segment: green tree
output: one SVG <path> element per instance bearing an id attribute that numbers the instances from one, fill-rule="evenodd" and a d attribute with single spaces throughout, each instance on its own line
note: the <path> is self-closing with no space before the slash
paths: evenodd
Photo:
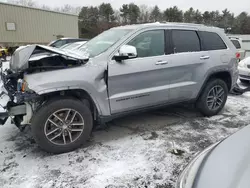
<path id="1" fill-rule="evenodd" d="M 210 12 L 211 24 L 212 25 L 218 27 L 221 21 L 221 17 L 222 18 L 218 10 Z"/>
<path id="2" fill-rule="evenodd" d="M 121 8 L 120 9 L 121 14 L 120 15 L 123 20 L 124 25 L 125 24 L 128 24 L 129 16 L 129 8 L 128 4 L 123 4 Z"/>
<path id="3" fill-rule="evenodd" d="M 79 15 L 79 23 L 80 33 L 84 33 L 92 37 L 101 32 L 111 27 L 124 24 L 131 24 L 153 22 L 162 21 L 164 20 L 170 22 L 178 22 L 201 23 L 226 29 L 229 28 L 231 33 L 246 34 L 250 34 L 250 16 L 245 12 L 243 12 L 237 16 L 236 16 L 231 12 L 227 9 L 226 9 L 221 12 L 217 11 L 208 11 L 202 12 L 198 10 L 194 10 L 192 7 L 183 13 L 177 6 L 171 7 L 166 9 L 165 11 L 161 12 L 159 7 L 157 5 L 151 8 L 145 5 L 140 5 L 139 7 L 133 3 L 127 4 L 123 4 L 119 10 L 114 10 L 110 3 L 103 3 L 97 7 L 83 7 Z M 77 12 L 75 8 L 67 5 L 63 6 L 64 10 L 61 8 L 57 9 L 58 11 L 73 12 L 73 11 Z M 32 0 L 28 0 L 24 2 L 32 2 Z M 44 8 L 48 9 L 47 7 Z"/>
<path id="4" fill-rule="evenodd" d="M 179 10 L 177 6 L 172 7 L 168 8 L 164 11 L 164 19 L 169 22 L 183 22 L 183 14 L 182 10 Z"/>
<path id="5" fill-rule="evenodd" d="M 239 14 L 236 18 L 234 27 L 232 28 L 233 32 L 232 30 L 233 33 L 244 34 L 250 34 L 250 16 L 245 12 L 243 12 Z"/>
<path id="6" fill-rule="evenodd" d="M 212 21 L 211 23 L 211 15 L 209 11 L 205 11 L 202 16 L 203 16 L 203 23 L 207 25 L 211 25 Z"/>
<path id="7" fill-rule="evenodd" d="M 136 24 L 138 21 L 138 19 L 140 15 L 140 11 L 139 7 L 135 4 L 134 3 L 130 3 L 128 6 L 129 10 L 129 16 L 128 14 L 129 19 L 129 23 L 132 24 Z"/>
<path id="8" fill-rule="evenodd" d="M 193 23 L 194 22 L 195 12 L 193 8 L 191 8 L 193 7 L 189 8 L 189 10 L 187 10 L 184 14 L 184 22 L 189 23 Z"/>
<path id="9" fill-rule="evenodd" d="M 161 11 L 160 10 L 158 6 L 157 5 L 155 6 L 154 7 L 151 12 L 150 15 L 150 20 L 152 20 L 154 22 L 161 21 L 162 17 Z"/>
<path id="10" fill-rule="evenodd" d="M 115 17 L 114 19 L 114 11 L 110 3 L 102 3 L 99 7 L 99 11 L 100 19 L 105 21 L 108 22 L 114 21 Z"/>
<path id="11" fill-rule="evenodd" d="M 193 18 L 195 23 L 200 24 L 201 24 L 203 20 L 202 13 L 197 9 L 195 12 L 195 13 Z"/>
<path id="12" fill-rule="evenodd" d="M 133 24 L 137 23 L 140 15 L 140 10 L 138 6 L 133 3 L 129 3 L 131 4 L 123 4 L 121 8 L 120 7 L 121 16 L 123 19 L 123 23 L 126 24 Z"/>
<path id="13" fill-rule="evenodd" d="M 90 6 L 92 7 L 82 7 L 81 11 L 79 14 L 79 28 L 81 37 L 91 38 L 92 37 L 96 36 L 100 31 L 99 26 L 98 28 L 99 18 L 99 11 L 97 7 L 96 7 Z"/>
<path id="14" fill-rule="evenodd" d="M 229 12 L 231 11 L 229 11 L 226 9 L 222 11 L 221 20 L 220 25 L 219 23 L 219 27 L 224 28 L 226 30 L 228 28 L 234 27 L 233 26 L 235 21 L 234 16 L 235 15 Z"/>

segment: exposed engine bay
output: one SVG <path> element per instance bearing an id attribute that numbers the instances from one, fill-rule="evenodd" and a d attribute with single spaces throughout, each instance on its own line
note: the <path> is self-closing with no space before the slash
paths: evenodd
<path id="1" fill-rule="evenodd" d="M 16 50 L 12 57 L 10 61 L 10 70 L 16 73 L 16 72 L 33 73 L 37 72 L 53 70 L 58 69 L 62 69 L 72 67 L 79 66 L 86 63 L 88 60 L 88 58 L 78 53 L 66 50 L 55 49 L 55 48 L 45 46 L 37 45 L 29 45 L 31 46 L 20 47 L 22 48 Z"/>
<path id="2" fill-rule="evenodd" d="M 28 84 L 23 77 L 28 74 L 33 74 L 41 72 L 50 71 L 61 69 L 65 69 L 80 66 L 88 62 L 88 58 L 85 57 L 81 54 L 76 53 L 39 45 L 31 45 L 23 47 L 16 50 L 12 57 L 11 57 L 9 69 L 1 70 L 1 78 L 4 87 L 2 93 L 0 93 L 0 99 L 8 97 L 10 99 L 6 102 L 0 102 L 4 104 L 0 104 L 7 112 L 0 113 L 0 118 L 1 124 L 4 124 L 8 117 L 11 116 L 13 121 L 18 127 L 22 124 L 28 124 L 31 117 L 32 116 L 26 112 L 29 111 L 34 111 L 43 101 L 42 97 L 37 94 L 33 91 L 29 89 Z M 25 116 L 30 116 L 25 119 Z"/>

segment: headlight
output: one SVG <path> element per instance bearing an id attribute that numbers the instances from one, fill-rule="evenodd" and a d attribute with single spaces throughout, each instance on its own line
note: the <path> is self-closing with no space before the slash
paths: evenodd
<path id="1" fill-rule="evenodd" d="M 18 79 L 17 86 L 17 90 L 18 92 L 22 92 L 29 91 L 28 85 L 26 81 L 22 79 Z"/>
<path id="2" fill-rule="evenodd" d="M 184 170 L 179 177 L 178 181 L 177 182 L 176 188 L 192 188 L 193 186 L 194 181 L 200 166 L 205 158 L 210 152 L 210 151 L 218 145 L 221 141 L 210 146 L 195 157 Z"/>

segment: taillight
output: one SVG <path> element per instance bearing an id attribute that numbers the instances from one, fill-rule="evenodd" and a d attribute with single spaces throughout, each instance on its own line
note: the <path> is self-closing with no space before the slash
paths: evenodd
<path id="1" fill-rule="evenodd" d="M 239 59 L 240 59 L 240 55 L 241 56 L 239 52 L 236 53 L 236 58 Z"/>

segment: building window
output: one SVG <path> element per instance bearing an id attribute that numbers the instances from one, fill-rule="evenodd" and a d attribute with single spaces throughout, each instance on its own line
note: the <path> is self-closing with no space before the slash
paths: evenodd
<path id="1" fill-rule="evenodd" d="M 16 31 L 16 24 L 12 22 L 6 22 L 6 30 L 9 31 Z"/>

